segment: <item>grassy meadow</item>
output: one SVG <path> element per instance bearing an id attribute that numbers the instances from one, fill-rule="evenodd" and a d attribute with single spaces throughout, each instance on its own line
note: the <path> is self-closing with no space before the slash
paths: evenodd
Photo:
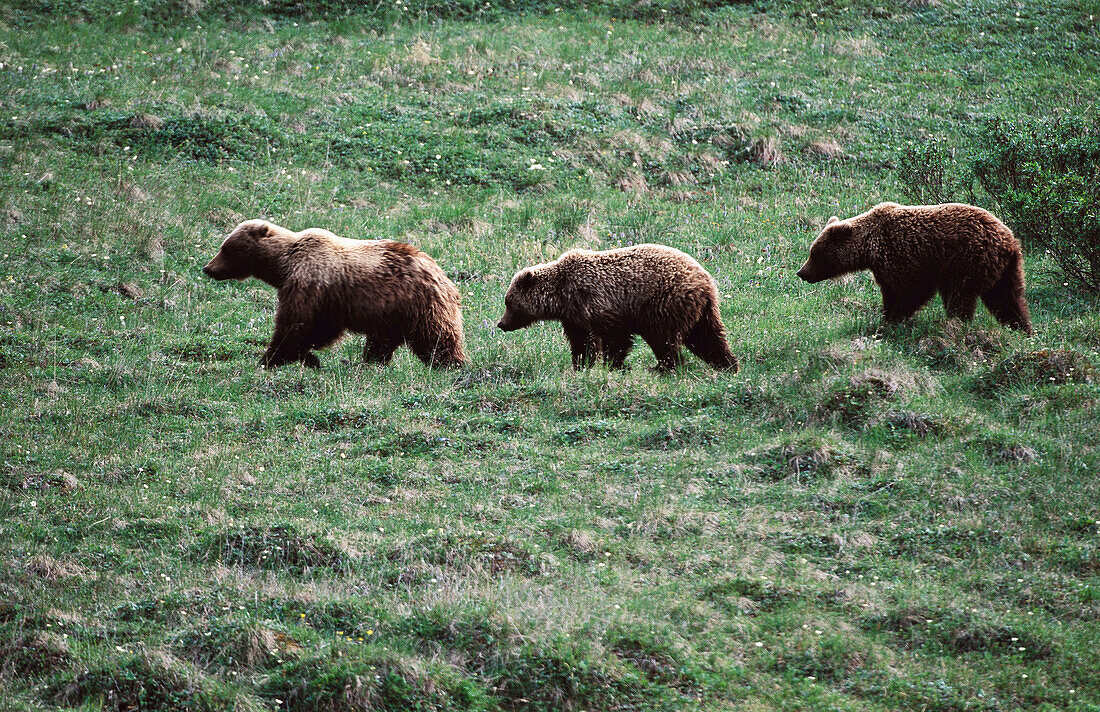
<path id="1" fill-rule="evenodd" d="M 1100 311 L 1097 299 L 1072 289 L 1044 251 L 1024 246 L 1035 337 L 1001 328 L 981 306 L 973 323 L 948 322 L 938 299 L 904 326 L 882 327 L 880 295 L 868 273 L 810 286 L 793 275 L 824 221 L 909 195 L 898 175 L 898 153 L 917 140 L 940 139 L 965 164 L 967 140 L 987 118 L 1095 113 L 1100 97 L 1100 8 L 1084 0 L 951 0 L 549 5 L 505 3 L 459 14 L 414 2 L 314 15 L 286 2 L 221 15 L 181 1 L 166 18 L 125 2 L 15 1 L 0 10 L 0 710 L 936 710 L 1100 710 Z M 404 348 L 386 369 L 361 363 L 362 337 L 350 336 L 321 354 L 321 370 L 257 368 L 274 320 L 275 291 L 259 282 L 215 283 L 199 271 L 237 221 L 261 216 L 290 228 L 413 242 L 434 257 L 463 292 L 469 368 L 430 372 Z M 547 323 L 505 335 L 494 329 L 512 273 L 575 246 L 601 249 L 641 242 L 663 242 L 694 255 L 718 280 L 739 374 L 716 373 L 693 357 L 673 375 L 653 374 L 653 353 L 638 343 L 623 370 L 573 371 L 560 327 Z M 979 190 L 960 197 L 997 210 Z"/>

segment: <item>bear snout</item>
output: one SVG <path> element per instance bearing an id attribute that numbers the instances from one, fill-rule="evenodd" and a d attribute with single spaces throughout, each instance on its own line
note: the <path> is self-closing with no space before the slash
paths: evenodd
<path id="1" fill-rule="evenodd" d="M 815 274 L 810 268 L 808 263 L 797 271 L 797 276 L 804 281 L 812 284 L 821 281 L 821 277 Z"/>
<path id="2" fill-rule="evenodd" d="M 227 279 L 230 275 L 228 274 L 224 264 L 219 264 L 217 259 L 215 259 L 202 268 L 202 272 L 206 275 L 216 280 L 221 281 Z"/>

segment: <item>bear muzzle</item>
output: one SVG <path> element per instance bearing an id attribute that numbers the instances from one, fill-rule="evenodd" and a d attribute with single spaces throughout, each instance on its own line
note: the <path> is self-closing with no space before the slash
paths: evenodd
<path id="1" fill-rule="evenodd" d="M 216 280 L 221 281 L 234 277 L 224 268 L 224 265 L 217 264 L 217 260 L 215 259 L 202 268 L 202 272 L 208 276 Z"/>
<path id="2" fill-rule="evenodd" d="M 796 273 L 799 278 L 808 283 L 816 283 L 822 281 L 822 277 L 816 274 L 811 270 L 808 261 Z"/>

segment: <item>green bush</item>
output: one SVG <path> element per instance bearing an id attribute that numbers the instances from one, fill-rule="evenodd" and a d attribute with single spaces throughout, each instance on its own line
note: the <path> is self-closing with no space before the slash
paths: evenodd
<path id="1" fill-rule="evenodd" d="M 919 141 L 910 141 L 899 153 L 896 172 L 908 201 L 915 204 L 934 204 L 962 201 L 966 194 L 972 200 L 973 196 L 967 171 L 961 167 L 956 158 L 956 147 L 939 137 L 932 137 Z"/>
<path id="2" fill-rule="evenodd" d="M 982 187 L 997 202 L 1000 214 L 1025 244 L 1046 248 L 1074 284 L 1094 294 L 1100 294 L 1100 115 L 1089 118 L 1069 115 L 1052 119 L 1011 121 L 1000 118 L 987 124 L 978 136 L 972 171 Z"/>

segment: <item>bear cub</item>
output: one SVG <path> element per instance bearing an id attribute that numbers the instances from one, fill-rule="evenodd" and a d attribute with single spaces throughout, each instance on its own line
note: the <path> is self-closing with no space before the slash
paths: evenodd
<path id="1" fill-rule="evenodd" d="M 347 329 L 367 336 L 363 357 L 368 362 L 387 363 L 399 345 L 406 344 L 429 367 L 454 367 L 466 363 L 459 292 L 433 259 L 415 247 L 397 241 L 345 239 L 323 229 L 309 229 L 295 233 L 261 219 L 240 223 L 224 241 L 218 253 L 202 270 L 215 280 L 258 278 L 279 290 L 274 334 L 261 362 L 269 368 L 296 361 L 318 368 L 320 362 L 311 351 L 333 344 Z"/>
<path id="2" fill-rule="evenodd" d="M 560 321 L 571 349 L 574 369 L 592 365 L 599 355 L 611 368 L 621 368 L 636 335 L 640 335 L 655 353 L 659 370 L 669 370 L 682 363 L 681 344 L 715 368 L 736 371 L 739 363 L 729 348 L 720 315 L 718 294 L 714 279 L 696 260 L 678 250 L 661 245 L 647 244 L 605 251 L 571 250 L 552 262 L 522 269 L 515 275 L 505 297 L 505 312 L 497 327 L 507 332 L 544 320 Z"/>
<path id="3" fill-rule="evenodd" d="M 986 210 L 970 205 L 956 203 L 926 206 L 905 206 L 890 202 L 878 204 L 869 211 L 843 221 L 833 216 L 811 246 L 808 258 L 796 275 L 810 283 L 869 268 L 881 290 L 885 320 L 889 323 L 899 322 L 915 314 L 938 290 L 948 316 L 968 321 L 973 317 L 979 297 L 997 320 L 1012 328 L 1031 334 L 1032 326 L 1024 293 L 1024 270 L 1020 244 L 1008 227 Z"/>

